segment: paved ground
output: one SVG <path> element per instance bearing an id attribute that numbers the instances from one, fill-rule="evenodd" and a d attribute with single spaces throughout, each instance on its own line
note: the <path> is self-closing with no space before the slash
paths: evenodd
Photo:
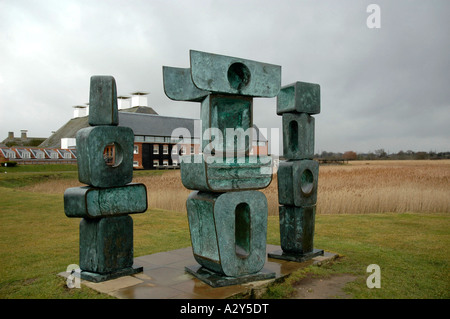
<path id="1" fill-rule="evenodd" d="M 82 280 L 80 283 L 100 292 L 109 294 L 118 298 L 129 299 L 169 299 L 173 298 L 194 299 L 223 299 L 235 296 L 240 297 L 256 295 L 275 280 L 279 280 L 296 270 L 307 266 L 313 263 L 336 258 L 336 254 L 325 252 L 325 256 L 320 256 L 306 262 L 296 262 L 267 258 L 263 271 L 275 272 L 275 279 L 265 280 L 230 286 L 214 288 L 186 272 L 184 267 L 198 264 L 193 257 L 191 246 L 185 248 L 138 257 L 134 259 L 135 266 L 143 266 L 144 272 L 99 283 L 95 283 Z M 304 282 L 312 286 L 305 291 L 299 288 L 298 298 L 315 296 L 319 298 L 324 295 L 317 295 L 320 291 L 324 292 L 323 283 L 312 280 Z M 269 253 L 280 249 L 280 246 L 272 245 L 267 245 L 266 253 Z M 341 284 L 339 280 L 333 284 L 336 289 Z M 67 276 L 67 272 L 60 275 Z"/>

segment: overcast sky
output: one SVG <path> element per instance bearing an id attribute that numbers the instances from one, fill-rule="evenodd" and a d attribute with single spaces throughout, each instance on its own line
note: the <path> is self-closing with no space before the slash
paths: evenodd
<path id="1" fill-rule="evenodd" d="M 115 77 L 119 96 L 140 90 L 149 92 L 149 105 L 161 115 L 199 118 L 199 103 L 170 101 L 164 94 L 162 83 L 162 66 L 189 67 L 189 49 L 238 57 L 282 66 L 282 86 L 299 80 L 321 84 L 321 113 L 316 115 L 316 152 L 328 151 L 343 152 L 347 151 L 368 152 L 383 148 L 388 152 L 408 151 L 450 151 L 450 0 L 415 1 L 407 0 L 385 1 L 344 0 L 212 1 L 192 0 L 138 1 L 0 0 L 0 142 L 10 130 L 20 137 L 20 129 L 27 129 L 30 137 L 47 137 L 73 117 L 73 106 L 89 102 L 89 83 L 91 75 L 111 75 Z M 281 117 L 276 115 L 276 98 L 262 99 L 254 99 L 254 122 L 262 128 L 281 128 Z M 380 7 L 380 28 L 368 28 L 367 19 L 371 14 L 366 8 L 373 3 Z"/>

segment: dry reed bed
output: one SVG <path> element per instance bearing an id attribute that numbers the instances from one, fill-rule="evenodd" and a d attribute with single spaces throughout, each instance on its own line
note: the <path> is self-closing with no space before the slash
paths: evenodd
<path id="1" fill-rule="evenodd" d="M 384 212 L 450 212 L 450 160 L 441 160 L 437 161 L 382 161 L 352 162 L 347 165 L 326 165 L 320 166 L 319 175 L 319 185 L 317 207 L 317 214 L 358 214 Z M 176 211 L 185 212 L 185 201 L 191 191 L 184 188 L 181 182 L 179 171 L 168 171 L 161 175 L 154 175 L 146 177 L 137 177 L 132 181 L 144 183 L 147 187 L 148 191 L 149 207 Z M 50 193 L 63 193 L 66 188 L 82 185 L 72 180 L 46 181 L 23 189 L 28 191 Z M 275 174 L 271 185 L 263 190 L 269 202 L 269 215 L 278 215 L 278 200 L 277 179 Z"/>
<path id="2" fill-rule="evenodd" d="M 378 161 L 376 162 L 355 162 L 349 165 L 339 166 L 321 166 L 319 176 L 319 189 L 317 207 L 318 213 L 346 213 L 350 214 L 361 213 L 394 212 L 450 212 L 450 161 Z"/>

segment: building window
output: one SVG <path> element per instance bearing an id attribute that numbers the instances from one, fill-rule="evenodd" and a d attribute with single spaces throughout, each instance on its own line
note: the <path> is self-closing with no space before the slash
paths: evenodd
<path id="1" fill-rule="evenodd" d="M 45 158 L 45 153 L 41 151 L 40 151 L 36 152 L 36 153 L 35 157 L 38 158 L 43 158 L 41 159 Z"/>
<path id="2" fill-rule="evenodd" d="M 155 137 L 155 142 L 165 143 L 164 142 L 164 137 Z"/>
<path id="3" fill-rule="evenodd" d="M 168 160 L 163 160 L 163 166 L 168 166 L 169 164 Z"/>
<path id="4" fill-rule="evenodd" d="M 178 165 L 178 161 L 176 160 L 172 160 L 173 166 L 177 166 Z"/>
<path id="5" fill-rule="evenodd" d="M 134 149 L 133 153 L 135 154 L 139 154 L 139 146 L 138 145 L 134 145 Z"/>
<path id="6" fill-rule="evenodd" d="M 115 165 L 116 151 L 115 145 L 116 144 L 112 143 L 106 146 L 103 152 L 103 156 L 105 163 L 109 166 L 113 166 Z"/>
<path id="7" fill-rule="evenodd" d="M 153 147 L 153 154 L 159 154 L 159 145 L 158 144 L 154 144 Z"/>
<path id="8" fill-rule="evenodd" d="M 14 151 L 11 151 L 7 150 L 6 153 L 6 157 L 9 158 L 16 158 L 16 155 Z"/>
<path id="9" fill-rule="evenodd" d="M 172 150 L 172 154 L 177 154 L 177 145 L 173 145 Z"/>
<path id="10" fill-rule="evenodd" d="M 137 161 L 133 161 L 133 167 L 138 167 L 139 166 L 139 162 Z"/>
<path id="11" fill-rule="evenodd" d="M 58 159 L 58 154 L 55 152 L 50 152 L 50 157 L 53 159 Z"/>
<path id="12" fill-rule="evenodd" d="M 135 142 L 144 142 L 144 136 L 135 136 Z"/>
<path id="13" fill-rule="evenodd" d="M 195 152 L 195 147 L 192 145 L 191 144 L 190 154 L 194 154 Z"/>
<path id="14" fill-rule="evenodd" d="M 168 145 L 163 145 L 163 154 L 169 154 L 169 150 Z"/>
<path id="15" fill-rule="evenodd" d="M 153 165 L 154 167 L 159 166 L 159 160 L 153 160 Z"/>
<path id="16" fill-rule="evenodd" d="M 181 154 L 184 155 L 186 154 L 186 147 L 182 146 L 181 149 Z"/>
<path id="17" fill-rule="evenodd" d="M 23 158 L 31 158 L 30 153 L 28 151 L 24 150 L 20 150 L 19 153 L 22 159 Z"/>

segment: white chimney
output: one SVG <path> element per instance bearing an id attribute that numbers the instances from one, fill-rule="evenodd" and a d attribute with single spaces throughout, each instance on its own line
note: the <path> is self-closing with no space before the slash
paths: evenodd
<path id="1" fill-rule="evenodd" d="M 76 138 L 62 138 L 61 141 L 61 148 L 64 149 L 75 149 L 76 147 Z"/>
<path id="2" fill-rule="evenodd" d="M 117 97 L 118 101 L 118 108 L 119 110 L 124 109 L 130 108 L 130 97 L 128 96 L 119 96 Z"/>
<path id="3" fill-rule="evenodd" d="M 147 97 L 148 93 L 144 92 L 135 92 L 130 94 L 132 94 L 132 96 L 131 107 L 142 106 L 148 106 L 148 102 Z"/>
<path id="4" fill-rule="evenodd" d="M 74 109 L 73 118 L 75 118 L 87 116 L 88 112 L 88 110 L 87 106 L 73 106 Z"/>

